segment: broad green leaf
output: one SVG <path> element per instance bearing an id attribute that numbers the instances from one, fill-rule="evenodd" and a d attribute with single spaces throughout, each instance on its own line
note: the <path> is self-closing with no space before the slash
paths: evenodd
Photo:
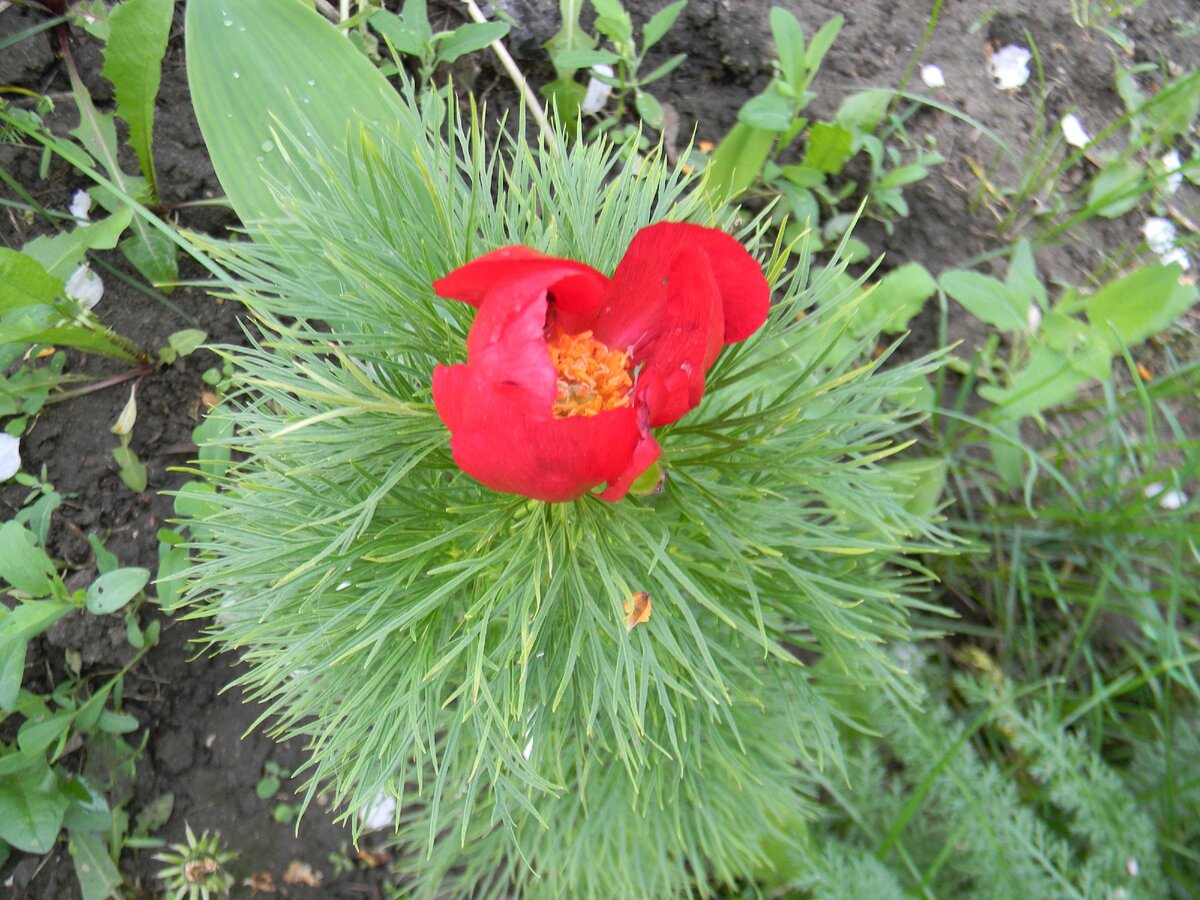
<path id="1" fill-rule="evenodd" d="M 676 0 L 653 15 L 647 22 L 643 29 L 643 40 L 642 49 L 644 53 L 657 44 L 673 25 L 687 4 L 687 0 Z"/>
<path id="2" fill-rule="evenodd" d="M 170 237 L 157 229 L 145 229 L 135 228 L 134 233 L 120 243 L 120 249 L 125 256 L 146 279 L 165 293 L 171 293 L 178 274 L 176 248 Z"/>
<path id="3" fill-rule="evenodd" d="M 190 561 L 189 552 L 186 548 L 165 543 L 159 543 L 158 552 L 158 568 L 154 585 L 161 608 L 165 611 L 172 611 L 182 604 L 183 573 L 188 569 Z"/>
<path id="4" fill-rule="evenodd" d="M 26 767 L 18 772 L 0 777 L 0 838 L 22 851 L 34 854 L 43 854 L 49 851 L 57 837 L 69 801 L 62 791 L 57 776 L 42 760 L 37 765 Z"/>
<path id="5" fill-rule="evenodd" d="M 662 129 L 664 122 L 664 113 L 661 105 L 655 97 L 647 92 L 639 90 L 635 94 L 635 107 L 639 116 L 646 124 L 655 129 Z"/>
<path id="6" fill-rule="evenodd" d="M 881 121 L 893 96 L 893 92 L 880 89 L 871 89 L 850 96 L 841 103 L 835 117 L 837 123 L 851 132 L 862 133 L 873 133 Z"/>
<path id="7" fill-rule="evenodd" d="M 453 62 L 463 56 L 486 48 L 492 43 L 503 38 L 509 32 L 509 25 L 499 22 L 465 23 L 438 42 L 437 56 L 440 61 L 448 63 Z"/>
<path id="8" fill-rule="evenodd" d="M 135 817 L 134 834 L 146 837 L 164 826 L 169 819 L 173 809 L 175 797 L 173 793 L 167 792 L 157 796 L 142 808 Z"/>
<path id="9" fill-rule="evenodd" d="M 564 68 L 569 68 L 573 71 L 580 68 L 586 68 L 600 64 L 615 64 L 621 58 L 611 51 L 605 50 L 581 48 L 562 52 L 556 62 Z"/>
<path id="10" fill-rule="evenodd" d="M 172 0 L 126 0 L 113 9 L 110 19 L 110 36 L 104 51 L 105 63 L 101 73 L 113 84 L 117 113 L 128 125 L 130 145 L 136 153 L 141 170 L 147 179 L 152 199 L 157 201 L 159 194 L 152 153 L 154 106 L 160 83 L 161 68 L 170 31 L 174 4 Z"/>
<path id="11" fill-rule="evenodd" d="M 570 79 L 578 67 L 574 67 L 562 61 L 562 55 L 577 50 L 592 50 L 596 45 L 596 40 L 581 26 L 580 19 L 584 0 L 559 0 L 560 16 L 563 27 L 545 43 L 544 47 L 550 55 L 559 80 Z M 566 108 L 560 106 L 560 110 L 565 116 Z"/>
<path id="12" fill-rule="evenodd" d="M 1029 300 L 1021 296 L 996 279 L 975 272 L 964 270 L 952 270 L 941 274 L 940 285 L 944 291 L 981 321 L 1004 331 L 1029 331 L 1028 311 Z"/>
<path id="13" fill-rule="evenodd" d="M 106 832 L 110 830 L 113 824 L 112 812 L 103 793 L 80 774 L 72 778 L 75 785 L 84 789 L 87 798 L 76 798 L 66 811 L 63 824 L 69 831 Z"/>
<path id="14" fill-rule="evenodd" d="M 207 333 L 199 329 L 184 329 L 174 332 L 168 336 L 168 347 L 173 353 L 175 358 L 187 356 L 194 352 L 202 346 L 207 337 Z"/>
<path id="15" fill-rule="evenodd" d="M 1107 218 L 1116 218 L 1132 210 L 1137 204 L 1142 194 L 1151 188 L 1143 166 L 1133 161 L 1114 161 L 1103 168 L 1096 176 L 1089 191 L 1087 205 L 1095 214 Z"/>
<path id="16" fill-rule="evenodd" d="M 999 407 L 997 414 L 1000 419 L 1017 419 L 1034 415 L 1072 398 L 1078 388 L 1090 380 L 1088 376 L 1074 370 L 1067 356 L 1048 347 L 1038 346 L 1033 351 L 1023 370 L 1016 375 L 1008 389 L 986 384 L 978 389 L 979 395 Z"/>
<path id="17" fill-rule="evenodd" d="M 357 138 L 361 125 L 372 124 L 391 130 L 398 124 L 403 132 L 415 133 L 419 128 L 384 76 L 329 23 L 302 0 L 263 0 L 234 4 L 224 0 L 189 0 L 186 12 L 186 44 L 189 83 L 196 114 L 215 169 L 228 198 L 245 224 L 282 215 L 271 182 L 277 182 L 285 191 L 306 182 L 318 189 L 326 178 L 284 161 L 284 154 L 273 149 L 281 134 L 303 136 L 311 130 L 313 145 L 329 147 L 335 158 L 324 160 L 335 171 L 348 168 L 345 153 L 350 135 Z"/>
<path id="18" fill-rule="evenodd" d="M 1197 301 L 1197 290 L 1195 286 L 1180 283 L 1181 268 L 1176 264 L 1146 267 L 1107 285 L 1084 301 L 1083 307 L 1090 322 L 1097 326 L 1116 352 L 1113 336 L 1108 329 L 1113 328 L 1121 345 L 1131 346 L 1165 330 Z"/>
<path id="19" fill-rule="evenodd" d="M 834 174 L 839 173 L 852 154 L 852 134 L 840 126 L 822 122 L 816 122 L 810 127 L 804 158 L 804 165 L 821 172 Z"/>
<path id="20" fill-rule="evenodd" d="M 122 480 L 133 492 L 140 493 L 146 489 L 148 481 L 148 475 L 146 467 L 131 447 L 125 445 L 121 445 L 113 449 L 112 454 L 119 467 L 119 474 Z"/>
<path id="21" fill-rule="evenodd" d="M 825 174 L 810 167 L 799 165 L 786 165 L 780 170 L 782 175 L 791 183 L 802 188 L 816 188 L 821 186 L 826 182 Z"/>
<path id="22" fill-rule="evenodd" d="M 772 88 L 769 89 L 747 101 L 738 111 L 738 122 L 749 127 L 770 132 L 783 132 L 789 128 L 793 120 L 793 101 Z"/>
<path id="23" fill-rule="evenodd" d="M 398 52 L 422 59 L 430 49 L 428 45 L 432 39 L 427 20 L 423 19 L 424 28 L 385 10 L 380 10 L 369 17 L 368 22 L 380 35 L 387 39 Z"/>
<path id="24" fill-rule="evenodd" d="M 121 235 L 131 223 L 134 211 L 128 207 L 123 207 L 104 219 L 86 224 L 78 225 L 69 231 L 35 238 L 23 247 L 23 252 L 38 260 L 49 273 L 65 281 L 83 261 L 88 249 L 110 249 L 116 246 Z"/>
<path id="25" fill-rule="evenodd" d="M 69 834 L 68 850 L 73 860 L 84 900 L 105 900 L 121 896 L 120 889 L 123 879 L 113 862 L 105 838 L 101 835 L 91 831 L 72 829 Z"/>
<path id="26" fill-rule="evenodd" d="M 53 563 L 41 548 L 35 545 L 32 533 L 16 522 L 11 520 L 0 526 L 0 578 L 10 586 L 33 597 L 43 597 L 49 595 L 52 589 L 52 578 L 56 572 Z"/>
<path id="27" fill-rule="evenodd" d="M 590 0 L 598 16 L 594 24 L 595 30 L 609 38 L 620 53 L 627 50 L 632 55 L 633 47 L 633 27 L 631 18 L 619 0 Z"/>
<path id="28" fill-rule="evenodd" d="M 739 122 L 734 125 L 721 141 L 711 157 L 706 170 L 705 191 L 715 202 L 723 203 L 736 197 L 753 184 L 761 172 L 775 140 L 775 133 L 754 128 Z"/>
<path id="29" fill-rule="evenodd" d="M 797 90 L 802 89 L 805 80 L 805 39 L 803 29 L 795 15 L 781 7 L 775 6 L 770 9 L 769 21 L 782 74 L 787 83 Z"/>
<path id="30" fill-rule="evenodd" d="M 149 580 L 150 574 L 149 570 L 141 567 L 126 567 L 110 572 L 95 579 L 87 589 L 85 604 L 89 612 L 98 615 L 111 613 L 121 608 L 141 591 Z"/>
<path id="31" fill-rule="evenodd" d="M 47 273 L 45 266 L 30 254 L 0 247 L 0 315 L 19 307 L 40 304 L 50 304 L 63 292 L 64 279 Z"/>
<path id="32" fill-rule="evenodd" d="M 857 309 L 851 331 L 857 336 L 869 336 L 880 331 L 894 333 L 903 331 L 936 290 L 936 283 L 928 271 L 920 263 L 910 262 L 886 274 L 861 302 Z"/>

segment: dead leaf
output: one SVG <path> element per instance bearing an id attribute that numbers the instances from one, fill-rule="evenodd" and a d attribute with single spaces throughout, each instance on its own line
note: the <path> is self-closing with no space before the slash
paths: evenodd
<path id="1" fill-rule="evenodd" d="M 363 863 L 366 868 L 375 868 L 386 863 L 390 860 L 390 856 L 385 850 L 375 850 L 363 848 L 357 851 L 357 858 Z"/>
<path id="2" fill-rule="evenodd" d="M 314 871 L 310 865 L 299 860 L 292 860 L 282 878 L 285 883 L 296 885 L 300 884 L 315 888 L 323 885 L 323 875 L 318 871 Z"/>
<path id="3" fill-rule="evenodd" d="M 627 615 L 626 625 L 627 632 L 631 632 L 634 627 L 649 621 L 652 611 L 651 595 L 644 591 L 633 592 L 631 599 L 624 604 L 624 610 Z"/>
<path id="4" fill-rule="evenodd" d="M 202 388 L 200 393 L 201 401 L 207 409 L 211 409 L 217 406 L 220 402 L 220 397 L 214 392 L 206 388 Z"/>
<path id="5" fill-rule="evenodd" d="M 271 894 L 276 893 L 276 888 L 272 874 L 265 869 L 264 871 L 252 874 L 251 877 L 244 882 L 245 886 L 249 887 L 254 894 L 264 893 Z"/>

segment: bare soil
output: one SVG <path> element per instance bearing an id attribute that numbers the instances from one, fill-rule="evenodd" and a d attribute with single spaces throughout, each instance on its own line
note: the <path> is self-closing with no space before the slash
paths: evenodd
<path id="1" fill-rule="evenodd" d="M 269 760 L 291 771 L 304 760 L 304 747 L 270 741 L 255 722 L 262 711 L 227 686 L 237 672 L 237 661 L 201 652 L 196 624 L 163 616 L 148 605 L 142 610 L 163 620 L 161 643 L 128 675 L 124 708 L 139 719 L 146 741 L 127 809 L 133 815 L 167 790 L 175 795 L 173 814 L 157 836 L 182 841 L 185 826 L 219 831 L 228 847 L 238 851 L 236 896 L 250 896 L 245 880 L 267 871 L 280 892 L 293 897 L 379 897 L 386 867 L 369 868 L 362 862 L 336 876 L 329 856 L 345 852 L 350 835 L 317 803 L 296 830 L 271 816 L 279 802 L 291 802 L 287 787 L 271 800 L 260 801 L 254 790 Z M 170 492 L 188 478 L 178 469 L 195 453 L 190 434 L 202 415 L 201 374 L 217 359 L 204 350 L 137 380 L 139 411 L 133 446 L 149 468 L 149 490 L 135 495 L 121 481 L 111 453 L 117 439 L 108 432 L 128 396 L 128 383 L 50 406 L 31 423 L 21 446 L 26 472 L 40 471 L 68 500 L 55 516 L 48 549 L 85 583 L 96 563 L 85 536 L 97 533 L 124 564 L 157 568 L 156 531 L 172 518 Z M 845 95 L 867 88 L 898 86 L 927 27 L 930 4 L 859 0 L 849 4 L 798 0 L 693 0 L 650 60 L 651 66 L 675 53 L 688 53 L 688 61 L 655 90 L 679 117 L 675 141 L 718 140 L 734 122 L 740 105 L 763 88 L 771 76 L 770 5 L 781 5 L 796 13 L 809 36 L 838 11 L 847 19 L 814 84 L 813 117 L 830 117 Z M 1071 21 L 1068 4 L 948 0 L 919 62 L 939 64 L 948 84 L 936 96 L 1031 153 L 1030 136 L 1056 127 L 1061 114 L 1075 108 L 1093 130 L 1121 113 L 1113 82 L 1114 45 Z M 995 148 L 963 119 L 927 108 L 910 118 L 909 134 L 932 137 L 947 162 L 906 192 L 913 213 L 890 233 L 879 223 L 866 221 L 858 233 L 890 268 L 914 259 L 936 273 L 1006 244 L 1011 237 L 998 232 L 997 216 L 1008 211 L 978 200 L 981 170 L 997 183 L 1014 183 L 1021 173 L 996 162 Z M 222 208 L 178 206 L 221 195 L 192 113 L 185 78 L 180 15 L 165 68 L 157 109 L 155 148 L 168 216 L 185 226 L 218 234 L 235 222 Z M 240 340 L 238 310 L 189 285 L 171 293 L 181 315 L 110 276 L 98 311 L 107 325 L 153 351 L 180 327 L 201 327 L 214 343 Z M 65 619 L 39 643 L 25 678 L 43 688 L 64 676 L 64 651 L 81 650 L 86 673 L 109 671 L 129 657 L 123 621 L 80 615 Z M 1151 0 L 1130 16 L 1112 21 L 1135 45 L 1131 61 L 1194 67 L 1199 61 L 1195 39 L 1177 36 L 1184 24 L 1196 25 L 1200 12 L 1190 0 Z M 63 133 L 77 122 L 53 31 L 0 51 L 0 82 L 48 94 L 59 103 L 50 124 Z M 1038 254 L 1047 277 L 1080 283 L 1111 256 L 1139 242 L 1141 221 L 1129 217 L 1088 227 L 1064 245 Z M 506 43 L 534 85 L 554 78 L 543 44 L 559 27 L 557 3 L 546 0 L 496 0 L 518 25 Z M 63 842 L 46 859 L 15 855 L 0 872 L 0 894 L 23 898 L 72 898 L 80 895 Z M 43 205 L 62 211 L 85 179 L 57 160 L 39 177 L 40 152 L 0 145 L 0 164 Z M 1009 42 L 1038 48 L 1045 77 L 1045 94 L 1032 82 L 1019 92 L 1001 92 L 990 83 L 986 68 L 989 52 Z M 492 57 L 484 52 L 454 66 L 455 83 L 501 109 L 513 106 L 516 92 Z M 97 46 L 84 34 L 70 38 L 83 77 L 101 108 L 112 102 Z M 122 857 L 132 896 L 157 896 L 156 865 L 145 851 Z M 8 208 L 0 212 L 0 242 L 14 249 L 47 227 Z M 37 22 L 41 13 L 17 5 L 0 12 L 0 40 Z M 71 352 L 67 370 L 94 375 L 120 375 L 120 365 Z M 283 882 L 293 859 L 306 863 L 325 877 L 319 889 Z M 463 22 L 461 3 L 444 0 L 429 5 L 436 30 Z M 936 344 L 932 313 L 918 319 L 909 342 L 914 353 Z M 26 492 L 10 483 L 0 493 L 0 519 L 18 510 Z M 664 4 L 655 0 L 625 0 L 639 24 Z M 983 333 L 964 315 L 950 337 L 974 341 Z M 136 278 L 118 254 L 106 261 Z M 908 90 L 930 93 L 915 77 Z M 198 279 L 201 272 L 185 266 L 184 277 Z M 65 764 L 83 767 L 79 752 Z"/>

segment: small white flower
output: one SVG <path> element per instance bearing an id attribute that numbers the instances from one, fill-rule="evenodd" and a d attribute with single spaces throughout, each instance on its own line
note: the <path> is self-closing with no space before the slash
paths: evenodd
<path id="1" fill-rule="evenodd" d="M 1038 330 L 1042 321 L 1042 312 L 1039 306 L 1035 303 L 1031 303 L 1027 312 L 1027 320 L 1029 328 L 1032 333 L 1036 333 Z"/>
<path id="2" fill-rule="evenodd" d="M 128 401 L 114 424 L 110 429 L 111 433 L 121 436 L 128 434 L 132 429 L 136 421 L 137 414 L 136 393 L 136 385 L 131 385 L 131 391 Z"/>
<path id="3" fill-rule="evenodd" d="M 73 195 L 69 210 L 70 214 L 80 223 L 85 223 L 89 221 L 89 212 L 92 205 L 92 198 L 85 190 L 77 190 Z"/>
<path id="4" fill-rule="evenodd" d="M 1172 149 L 1160 158 L 1166 172 L 1165 187 L 1167 194 L 1174 194 L 1182 184 L 1183 178 L 1181 158 L 1177 150 Z"/>
<path id="5" fill-rule="evenodd" d="M 21 468 L 20 447 L 20 438 L 4 433 L 0 433 L 0 482 L 6 481 L 13 477 Z"/>
<path id="6" fill-rule="evenodd" d="M 1132 877 L 1137 877 L 1140 869 L 1138 862 L 1135 858 L 1130 858 L 1126 864 L 1127 873 Z"/>
<path id="7" fill-rule="evenodd" d="M 95 307 L 104 294 L 104 287 L 102 279 L 91 270 L 86 263 L 78 267 L 67 282 L 65 288 L 65 294 L 82 304 L 84 308 L 89 310 Z"/>
<path id="8" fill-rule="evenodd" d="M 920 74 L 921 79 L 928 87 L 935 88 L 945 87 L 946 83 L 944 73 L 940 67 L 934 64 L 928 64 L 921 67 Z"/>
<path id="9" fill-rule="evenodd" d="M 1168 219 L 1157 217 L 1149 217 L 1144 224 L 1143 232 L 1147 245 L 1152 252 L 1159 256 L 1161 262 L 1165 265 L 1177 262 L 1185 271 L 1190 269 L 1191 262 L 1187 253 L 1176 245 L 1176 230 L 1174 224 Z"/>
<path id="10" fill-rule="evenodd" d="M 1003 90 L 1010 90 L 1019 88 L 1027 82 L 1030 76 L 1028 65 L 1033 56 L 1028 49 L 1015 45 L 1008 45 L 994 53 L 989 62 L 989 72 L 996 87 Z"/>
<path id="11" fill-rule="evenodd" d="M 1066 142 L 1073 147 L 1081 148 L 1086 146 L 1091 142 L 1091 138 L 1085 130 L 1079 117 L 1072 112 L 1061 119 L 1061 128 Z"/>
<path id="12" fill-rule="evenodd" d="M 594 77 L 589 80 L 584 99 L 580 107 L 582 114 L 593 114 L 599 112 L 604 106 L 612 92 L 612 86 Z M 613 68 L 606 64 L 598 64 L 592 67 L 592 72 L 611 78 L 614 74 Z"/>
<path id="13" fill-rule="evenodd" d="M 397 804 L 395 798 L 380 791 L 370 806 L 363 809 L 361 816 L 364 829 L 368 831 L 378 830 L 392 826 L 394 819 Z"/>

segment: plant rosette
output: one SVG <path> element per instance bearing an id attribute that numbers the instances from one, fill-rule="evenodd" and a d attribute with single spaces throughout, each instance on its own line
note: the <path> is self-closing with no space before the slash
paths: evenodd
<path id="1" fill-rule="evenodd" d="M 845 352 L 860 290 L 817 310 L 811 304 L 832 282 L 811 283 L 808 250 L 762 242 L 762 220 L 735 232 L 730 213 L 715 212 L 691 176 L 656 157 L 623 164 L 619 147 L 554 139 L 539 147 L 513 136 L 500 153 L 450 97 L 395 91 L 334 27 L 292 0 L 238 6 L 191 0 L 187 12 L 189 74 L 198 118 L 218 174 L 251 240 L 205 243 L 226 295 L 242 301 L 259 331 L 247 347 L 221 347 L 240 389 L 212 412 L 197 482 L 179 491 L 175 506 L 193 538 L 184 601 L 209 620 L 212 639 L 249 663 L 240 682 L 267 706 L 274 734 L 307 741 L 306 799 L 325 791 L 357 831 L 391 802 L 397 871 L 427 896 L 665 896 L 754 880 L 770 848 L 801 848 L 799 765 L 839 766 L 840 699 L 848 688 L 908 694 L 885 645 L 910 633 L 906 616 L 926 578 L 902 553 L 952 546 L 913 499 L 913 481 L 885 465 L 921 412 L 921 381 L 936 359 L 881 369 L 873 333 Z"/>

